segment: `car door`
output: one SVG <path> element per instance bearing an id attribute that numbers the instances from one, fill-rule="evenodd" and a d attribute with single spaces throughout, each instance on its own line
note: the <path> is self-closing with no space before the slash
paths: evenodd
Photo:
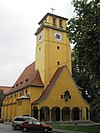
<path id="1" fill-rule="evenodd" d="M 36 131 L 43 131 L 42 126 L 39 121 L 33 121 L 32 125 L 31 126 L 31 130 Z"/>

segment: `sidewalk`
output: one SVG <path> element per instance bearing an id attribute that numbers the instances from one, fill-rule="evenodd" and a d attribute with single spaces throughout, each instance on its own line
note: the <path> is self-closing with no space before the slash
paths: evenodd
<path id="1" fill-rule="evenodd" d="M 4 122 L 4 124 L 12 125 L 12 122 Z"/>
<path id="2" fill-rule="evenodd" d="M 72 131 L 59 129 L 53 129 L 53 132 L 56 133 L 85 133 L 87 132 L 76 131 Z"/>
<path id="3" fill-rule="evenodd" d="M 53 132 L 56 133 L 74 133 L 74 131 L 70 131 L 59 129 L 53 129 Z"/>

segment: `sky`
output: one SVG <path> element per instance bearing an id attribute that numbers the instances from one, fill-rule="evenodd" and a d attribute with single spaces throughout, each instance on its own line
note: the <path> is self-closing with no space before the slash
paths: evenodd
<path id="1" fill-rule="evenodd" d="M 60 16 L 70 19 L 73 15 L 74 9 L 72 3 L 71 5 L 72 0 L 0 0 L 0 86 L 13 86 L 13 85 L 25 68 L 33 62 L 35 61 L 35 54 L 36 40 L 36 36 L 34 35 L 38 27 L 39 27 L 38 22 L 48 13 L 52 13 L 51 8 L 53 8 L 55 9 L 54 14 Z"/>

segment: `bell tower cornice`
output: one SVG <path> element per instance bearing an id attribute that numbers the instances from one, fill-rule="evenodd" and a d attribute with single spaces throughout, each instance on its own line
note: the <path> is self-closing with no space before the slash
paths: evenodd
<path id="1" fill-rule="evenodd" d="M 56 30 L 63 32 L 66 32 L 66 21 L 69 19 L 60 16 L 49 13 L 47 13 L 41 20 L 38 24 L 41 26 L 37 29 L 37 30 L 35 34 L 36 35 L 40 33 L 43 29 L 44 28 L 48 28 Z M 59 21 L 58 24 L 55 24 L 55 22 L 58 18 Z M 51 19 L 52 17 L 52 21 L 50 21 Z M 63 19 L 63 23 L 62 25 L 62 21 Z"/>
<path id="2" fill-rule="evenodd" d="M 67 31 L 63 29 L 54 27 L 53 26 L 45 25 L 41 25 L 41 27 L 39 27 L 35 34 L 36 35 L 40 33 L 44 28 L 47 28 L 59 31 L 64 32 L 68 33 L 67 32 Z"/>

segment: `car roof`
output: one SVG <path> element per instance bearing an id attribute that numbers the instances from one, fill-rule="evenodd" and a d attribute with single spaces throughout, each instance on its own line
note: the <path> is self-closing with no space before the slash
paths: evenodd
<path id="1" fill-rule="evenodd" d="M 29 118 L 36 119 L 34 117 L 26 116 L 17 116 L 13 119 L 18 118 Z"/>

